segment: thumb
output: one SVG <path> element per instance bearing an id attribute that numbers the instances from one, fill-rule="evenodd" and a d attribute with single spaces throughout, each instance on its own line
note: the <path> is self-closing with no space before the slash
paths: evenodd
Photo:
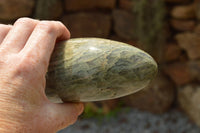
<path id="1" fill-rule="evenodd" d="M 78 117 L 83 111 L 84 107 L 82 103 L 59 103 L 61 104 L 55 103 L 49 103 L 49 105 L 45 107 L 47 107 L 45 112 L 47 112 L 46 117 L 47 115 L 45 122 L 47 124 L 44 124 L 49 126 L 47 128 L 51 127 L 54 128 L 50 131 L 56 130 L 54 131 L 57 131 L 66 127 L 70 125 L 75 123 Z"/>

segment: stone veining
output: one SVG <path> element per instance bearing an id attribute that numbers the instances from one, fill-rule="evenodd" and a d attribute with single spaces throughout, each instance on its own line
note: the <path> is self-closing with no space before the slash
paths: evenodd
<path id="1" fill-rule="evenodd" d="M 150 82 L 155 76 L 157 72 L 157 64 L 150 55 L 139 49 L 127 44 L 115 41 L 105 39 L 95 38 L 79 38 L 75 39 L 71 39 L 67 41 L 56 45 L 56 46 L 51 59 L 47 76 L 47 87 L 46 92 L 48 96 L 57 95 L 64 101 L 83 101 L 81 102 L 96 101 L 110 99 L 121 97 L 135 92 L 147 86 Z"/>

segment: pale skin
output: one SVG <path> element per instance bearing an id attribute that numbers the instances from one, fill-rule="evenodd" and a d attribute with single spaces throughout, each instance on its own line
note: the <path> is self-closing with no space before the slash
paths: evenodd
<path id="1" fill-rule="evenodd" d="M 45 86 L 46 82 L 45 77 L 47 70 L 50 58 L 56 42 L 63 40 L 66 40 L 70 38 L 70 34 L 68 30 L 61 22 L 55 21 L 41 21 L 28 18 L 20 18 L 12 25 L 6 25 L 0 24 L 0 132 L 9 133 L 19 132 L 20 133 L 53 133 L 68 126 L 72 124 L 76 121 L 78 116 L 82 113 L 84 107 L 82 103 L 67 103 L 57 104 L 50 102 L 47 98 L 45 94 Z"/>

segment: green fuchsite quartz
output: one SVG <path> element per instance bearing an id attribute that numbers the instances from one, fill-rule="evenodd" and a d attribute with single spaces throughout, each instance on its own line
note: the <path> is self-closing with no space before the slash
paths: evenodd
<path id="1" fill-rule="evenodd" d="M 155 76 L 157 72 L 157 65 L 153 58 L 148 54 L 141 50 L 130 45 L 123 43 L 106 39 L 94 38 L 76 38 L 56 44 L 50 63 L 47 75 L 46 77 L 47 81 L 46 93 L 48 97 L 59 97 L 62 101 L 66 102 L 70 101 L 74 102 L 79 101 L 84 102 L 105 100 L 112 99 L 128 95 L 133 93 L 147 86 L 150 82 Z"/>

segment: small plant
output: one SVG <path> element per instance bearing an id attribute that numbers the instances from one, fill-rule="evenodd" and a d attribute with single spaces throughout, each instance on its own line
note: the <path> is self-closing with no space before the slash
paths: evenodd
<path id="1" fill-rule="evenodd" d="M 96 118 L 100 119 L 103 114 L 103 109 L 101 108 L 97 108 L 95 107 L 91 104 L 86 104 L 84 110 L 83 114 L 82 114 L 81 118 Z"/>
<path id="2" fill-rule="evenodd" d="M 81 117 L 82 118 L 95 118 L 101 121 L 104 118 L 109 119 L 117 116 L 118 113 L 123 110 L 123 111 L 127 111 L 131 110 L 127 107 L 123 107 L 122 103 L 120 101 L 119 104 L 113 109 L 106 113 L 105 112 L 102 107 L 95 106 L 97 105 L 94 103 L 87 103 L 85 106 L 84 112 L 83 113 Z"/>

